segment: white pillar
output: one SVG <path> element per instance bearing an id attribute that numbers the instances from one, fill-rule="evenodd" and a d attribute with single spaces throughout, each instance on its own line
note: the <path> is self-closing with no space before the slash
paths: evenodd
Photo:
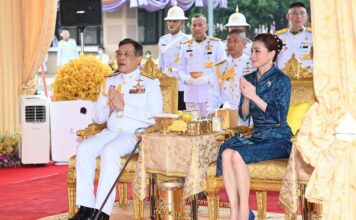
<path id="1" fill-rule="evenodd" d="M 209 27 L 208 34 L 210 36 L 214 36 L 215 32 L 214 22 L 212 21 L 214 21 L 213 10 L 213 0 L 208 0 L 208 23 Z"/>

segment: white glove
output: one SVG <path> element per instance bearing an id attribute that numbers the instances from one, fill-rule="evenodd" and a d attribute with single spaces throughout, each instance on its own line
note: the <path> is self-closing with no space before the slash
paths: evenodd
<path id="1" fill-rule="evenodd" d="M 196 85 L 200 85 L 205 84 L 209 82 L 209 78 L 205 76 L 199 77 L 200 78 L 195 78 L 188 76 L 190 77 L 188 77 L 184 80 L 187 84 Z"/>

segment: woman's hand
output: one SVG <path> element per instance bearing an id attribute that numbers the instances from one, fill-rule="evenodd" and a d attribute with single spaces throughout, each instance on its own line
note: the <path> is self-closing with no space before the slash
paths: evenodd
<path id="1" fill-rule="evenodd" d="M 240 83 L 239 87 L 242 94 L 245 98 L 252 100 L 256 97 L 256 87 L 249 82 L 243 77 L 240 78 Z"/>

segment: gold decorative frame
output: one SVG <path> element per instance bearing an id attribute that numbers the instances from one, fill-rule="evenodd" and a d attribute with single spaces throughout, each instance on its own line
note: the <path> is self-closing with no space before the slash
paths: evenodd
<path id="1" fill-rule="evenodd" d="M 178 82 L 177 78 L 169 77 L 162 73 L 152 59 L 153 58 L 149 58 L 141 71 L 141 74 L 152 79 L 157 78 L 160 80 L 160 84 L 163 100 L 163 111 L 169 113 L 176 113 L 178 108 Z M 70 217 L 74 216 L 78 209 L 76 207 L 76 156 L 72 156 L 69 161 L 68 166 L 67 181 L 69 216 Z M 118 184 L 119 204 L 123 207 L 127 206 L 127 183 L 132 182 L 135 172 L 138 154 L 135 154 L 129 163 Z M 101 125 L 95 124 L 90 124 L 87 128 L 78 131 L 77 135 L 84 139 L 99 132 L 106 127 L 106 124 Z M 135 219 L 143 219 L 143 202 L 135 198 L 134 199 L 134 207 Z M 99 180 L 100 170 L 100 157 L 98 157 L 96 161 L 95 180 Z M 121 161 L 122 166 L 124 164 L 127 158 L 122 156 Z M 149 179 L 147 179 L 147 183 L 149 183 Z"/>

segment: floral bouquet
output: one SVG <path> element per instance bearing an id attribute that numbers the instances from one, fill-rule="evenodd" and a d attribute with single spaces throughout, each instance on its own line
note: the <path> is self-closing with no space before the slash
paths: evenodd
<path id="1" fill-rule="evenodd" d="M 103 80 L 105 76 L 110 75 L 112 71 L 109 66 L 102 63 L 96 58 L 94 56 L 81 54 L 79 58 L 71 61 L 67 64 L 60 68 L 52 86 L 53 90 L 54 90 L 53 95 L 55 100 L 57 101 L 78 100 L 76 99 L 96 101 L 100 91 L 100 87 Z"/>
<path id="2" fill-rule="evenodd" d="M 19 156 L 19 151 L 18 147 L 20 136 L 18 133 L 14 134 L 2 133 L 4 134 L 0 134 L 0 168 L 11 167 L 17 167 L 21 165 L 20 159 Z"/>

